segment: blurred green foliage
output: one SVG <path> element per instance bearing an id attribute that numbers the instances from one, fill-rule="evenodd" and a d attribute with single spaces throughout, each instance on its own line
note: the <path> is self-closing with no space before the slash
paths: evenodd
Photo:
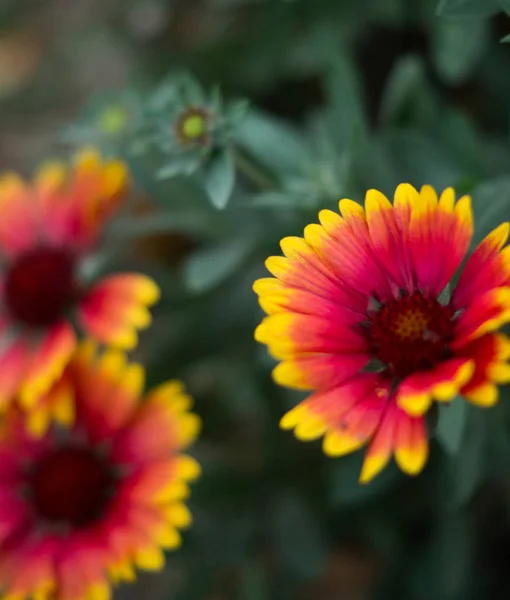
<path id="1" fill-rule="evenodd" d="M 137 263 L 161 283 L 164 296 L 138 351 L 148 365 L 150 384 L 171 377 L 182 377 L 193 393 L 205 427 L 195 452 L 205 471 L 191 498 L 195 522 L 180 553 L 170 558 L 171 583 L 155 597 L 194 600 L 340 599 L 479 600 L 510 595 L 510 389 L 502 389 L 500 405 L 486 412 L 457 402 L 437 412 L 431 459 L 420 478 L 408 479 L 393 465 L 366 487 L 357 485 L 361 454 L 333 461 L 323 457 L 319 444 L 304 445 L 278 429 L 279 417 L 302 396 L 275 386 L 270 379 L 272 360 L 253 342 L 253 331 L 261 316 L 250 286 L 264 271 L 264 258 L 277 252 L 280 238 L 300 233 L 321 208 L 334 207 L 341 196 L 360 200 L 371 186 L 391 195 L 397 183 L 430 184 L 472 194 L 476 219 L 475 243 L 510 214 L 510 54 L 501 39 L 510 33 L 509 0 L 335 0 L 110 0 L 58 28 L 57 40 L 27 79 L 13 87 L 5 59 L 0 61 L 1 121 L 12 135 L 0 137 L 0 159 L 8 166 L 17 122 L 26 141 L 26 121 L 44 129 L 43 141 L 15 154 L 24 167 L 81 143 L 97 143 L 105 153 L 122 155 L 130 164 L 136 184 L 136 217 L 123 217 L 112 227 L 112 247 L 97 269 Z M 39 30 L 68 14 L 65 3 L 50 2 L 51 14 L 30 2 L 2 2 L 0 14 L 5 31 Z M 191 144 L 179 139 L 175 127 L 190 108 L 206 119 L 191 126 Z M 114 61 L 99 80 L 84 74 L 86 66 L 106 67 L 119 54 L 122 65 Z M 134 597 L 150 598 L 143 582 Z"/>

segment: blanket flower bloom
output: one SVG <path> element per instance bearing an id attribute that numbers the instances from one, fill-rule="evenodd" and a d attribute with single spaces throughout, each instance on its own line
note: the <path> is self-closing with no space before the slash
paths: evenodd
<path id="1" fill-rule="evenodd" d="M 68 409 L 76 412 L 74 427 L 52 426 L 43 437 L 36 439 L 26 433 L 23 413 L 15 406 L 7 411 L 0 434 L 0 588 L 4 599 L 29 600 L 108 600 L 112 583 L 135 580 L 135 569 L 160 570 L 165 562 L 163 551 L 177 548 L 181 541 L 180 530 L 191 524 L 191 516 L 184 502 L 189 492 L 188 482 L 199 476 L 200 468 L 194 459 L 181 451 L 195 439 L 200 427 L 200 419 L 189 411 L 191 400 L 179 382 L 169 381 L 151 391 L 143 399 L 144 372 L 140 364 L 129 364 L 121 352 L 110 349 L 99 357 L 94 346 L 86 341 L 74 354 L 63 375 L 63 386 L 67 388 Z"/>
<path id="2" fill-rule="evenodd" d="M 474 404 L 490 407 L 498 400 L 497 384 L 510 381 L 510 341 L 496 330 L 510 318 L 510 247 L 503 248 L 509 234 L 509 223 L 504 223 L 487 236 L 471 254 L 451 295 L 447 286 L 466 256 L 474 228 L 470 199 L 467 195 L 455 201 L 455 192 L 449 187 L 438 197 L 433 188 L 425 185 L 419 192 L 406 183 L 396 189 L 393 205 L 382 193 L 371 189 L 366 195 L 365 208 L 349 199 L 339 201 L 341 215 L 326 209 L 319 213 L 320 224 L 306 226 L 303 238 L 289 237 L 280 242 L 285 257 L 270 257 L 265 264 L 275 278 L 260 279 L 253 286 L 267 315 L 255 332 L 257 341 L 267 344 L 270 353 L 280 361 L 273 373 L 276 383 L 297 389 L 313 390 L 313 394 L 283 417 L 280 427 L 295 430 L 295 436 L 306 441 L 324 436 L 323 449 L 329 456 L 341 456 L 369 444 L 359 481 L 367 482 L 383 469 L 393 454 L 402 471 L 415 475 L 422 470 L 428 456 L 428 441 L 424 418 L 433 401 L 450 402 L 458 393 Z"/>
<path id="3" fill-rule="evenodd" d="M 4 340 L 0 353 L 0 411 L 17 395 L 27 409 L 57 380 L 77 344 L 70 318 L 72 312 L 83 329 L 101 343 L 125 349 L 135 346 L 137 339 L 136 330 L 150 324 L 150 314 L 147 308 L 158 299 L 159 289 L 152 280 L 141 274 L 128 273 L 111 275 L 89 286 L 84 280 L 83 269 L 86 258 L 97 248 L 103 228 L 119 207 L 128 190 L 128 172 L 123 162 L 113 160 L 103 163 L 95 150 L 87 149 L 78 154 L 72 170 L 59 163 L 49 163 L 40 169 L 31 186 L 11 172 L 0 176 L 0 255 L 2 259 L 0 270 L 0 330 Z"/>

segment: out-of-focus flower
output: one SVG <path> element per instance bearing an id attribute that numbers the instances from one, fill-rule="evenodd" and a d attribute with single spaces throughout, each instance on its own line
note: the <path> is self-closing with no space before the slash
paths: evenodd
<path id="1" fill-rule="evenodd" d="M 2 298 L 0 317 L 2 344 L 0 352 L 0 407 L 5 408 L 18 393 L 22 405 L 29 409 L 39 396 L 45 393 L 60 375 L 76 345 L 76 338 L 71 319 L 74 314 L 82 329 L 99 341 L 120 348 L 133 348 L 137 341 L 137 330 L 150 324 L 151 317 L 147 307 L 158 299 L 159 289 L 149 277 L 134 273 L 114 274 L 92 284 L 86 282 L 83 271 L 90 254 L 97 250 L 103 228 L 115 213 L 126 195 L 129 179 L 124 163 L 114 160 L 103 163 L 98 153 L 91 149 L 80 152 L 71 171 L 62 163 L 48 163 L 39 170 L 32 184 L 28 184 L 15 174 L 9 173 L 0 178 L 0 249 L 2 260 L 0 275 Z"/>
<path id="2" fill-rule="evenodd" d="M 229 199 L 235 183 L 235 169 L 231 146 L 237 126 L 246 113 L 247 106 L 244 100 L 225 104 L 218 89 L 210 93 L 205 92 L 195 80 L 187 75 L 174 75 L 162 84 L 148 101 L 144 126 L 133 137 L 132 147 L 135 153 L 142 154 L 149 151 L 150 146 L 158 148 L 162 154 L 161 164 L 157 168 L 156 176 L 160 179 L 197 173 L 202 177 L 204 186 L 210 197 L 213 204 L 219 208 L 224 208 Z"/>
<path id="3" fill-rule="evenodd" d="M 319 213 L 320 224 L 307 225 L 303 238 L 284 238 L 280 244 L 286 257 L 270 257 L 265 264 L 274 277 L 256 281 L 254 288 L 267 315 L 256 331 L 256 340 L 267 344 L 271 354 L 282 361 L 273 371 L 276 382 L 297 389 L 314 390 L 313 394 L 283 417 L 281 427 L 294 430 L 297 437 L 306 441 L 324 436 L 324 453 L 335 457 L 352 452 L 370 441 L 360 480 L 366 483 L 384 468 L 393 453 L 401 469 L 411 475 L 421 471 L 427 459 L 428 447 L 424 416 L 433 401 L 449 402 L 459 393 L 475 405 L 492 406 L 498 399 L 497 384 L 510 381 L 510 341 L 494 331 L 510 319 L 510 246 L 502 249 L 509 235 L 509 224 L 503 224 L 486 237 L 471 255 L 450 298 L 445 298 L 449 283 L 465 257 L 472 237 L 473 221 L 469 196 L 456 201 L 453 189 L 446 189 L 439 198 L 429 185 L 418 191 L 406 183 L 397 188 L 393 205 L 380 191 L 368 191 L 364 208 L 351 200 L 340 201 L 340 215 L 327 209 Z"/>
<path id="4" fill-rule="evenodd" d="M 78 122 L 66 127 L 62 133 L 62 138 L 66 141 L 81 144 L 94 144 L 106 152 L 123 152 L 128 149 L 130 136 L 140 127 L 143 120 L 143 110 L 141 101 L 135 91 L 130 89 L 126 89 L 114 94 L 96 98 L 85 108 L 83 116 Z"/>
<path id="5" fill-rule="evenodd" d="M 163 550 L 177 548 L 181 542 L 179 530 L 190 525 L 191 515 L 183 502 L 189 493 L 188 482 L 199 476 L 200 468 L 193 458 L 181 453 L 198 435 L 200 419 L 189 411 L 191 400 L 179 382 L 169 380 L 143 397 L 144 371 L 140 364 L 128 364 L 123 354 L 111 350 L 98 357 L 93 344 L 86 342 L 76 352 L 58 385 L 67 391 L 59 394 L 60 412 L 72 415 L 73 427 L 51 427 L 43 436 L 36 439 L 27 434 L 23 415 L 14 408 L 7 412 L 0 438 L 1 472 L 0 485 L 3 502 L 0 517 L 2 532 L 0 547 L 0 584 L 5 598 L 49 600 L 105 599 L 110 597 L 110 582 L 134 581 L 136 568 L 154 571 L 162 568 L 165 560 Z"/>

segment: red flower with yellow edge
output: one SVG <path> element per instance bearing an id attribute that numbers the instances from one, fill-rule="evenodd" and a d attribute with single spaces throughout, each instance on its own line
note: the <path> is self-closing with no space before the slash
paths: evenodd
<path id="1" fill-rule="evenodd" d="M 152 571 L 162 569 L 165 559 L 163 551 L 177 548 L 181 542 L 179 530 L 191 525 L 191 516 L 184 502 L 189 492 L 188 482 L 199 476 L 200 468 L 194 459 L 181 451 L 195 439 L 200 427 L 200 419 L 189 411 L 191 400 L 179 382 L 169 381 L 151 391 L 143 399 L 144 369 L 138 364 L 128 364 L 122 352 L 110 350 L 98 357 L 92 344 L 86 343 L 77 350 L 63 375 L 76 412 L 75 425 L 71 428 L 60 428 L 55 424 L 38 440 L 27 434 L 22 414 L 15 408 L 7 411 L 0 434 L 0 587 L 4 600 L 108 600 L 112 583 L 134 580 L 136 568 Z"/>
<path id="2" fill-rule="evenodd" d="M 150 324 L 150 312 L 146 309 L 158 299 L 159 289 L 152 280 L 141 274 L 128 273 L 109 276 L 90 286 L 83 281 L 83 261 L 96 249 L 104 226 L 116 211 L 127 193 L 129 181 L 127 170 L 122 162 L 115 160 L 104 162 L 94 150 L 87 149 L 78 154 L 72 170 L 59 163 L 51 163 L 42 167 L 30 185 L 14 174 L 8 173 L 0 177 L 0 253 L 1 258 L 0 279 L 1 300 L 0 309 L 0 330 L 5 342 L 0 353 L 0 409 L 4 408 L 17 393 L 23 405 L 29 408 L 40 394 L 45 393 L 60 374 L 76 346 L 76 338 L 70 319 L 73 313 L 83 330 L 100 342 L 124 349 L 135 347 L 137 339 L 136 330 Z"/>
<path id="3" fill-rule="evenodd" d="M 256 330 L 256 340 L 266 344 L 271 354 L 280 361 L 273 373 L 276 383 L 297 389 L 313 390 L 313 394 L 283 417 L 280 427 L 295 430 L 295 435 L 305 441 L 322 437 L 325 454 L 339 456 L 355 451 L 369 442 L 360 480 L 366 483 L 384 468 L 393 453 L 402 471 L 413 475 L 421 471 L 428 456 L 428 440 L 423 416 L 434 401 L 449 402 L 459 393 L 472 403 L 483 406 L 493 405 L 498 399 L 497 384 L 510 381 L 510 340 L 493 332 L 510 318 L 510 247 L 503 248 L 509 233 L 509 223 L 502 224 L 485 238 L 469 257 L 451 297 L 445 300 L 445 291 L 466 255 L 474 229 L 470 198 L 465 195 L 456 202 L 454 190 L 449 187 L 439 197 L 429 185 L 418 191 L 404 183 L 396 189 L 393 205 L 382 193 L 372 189 L 366 195 L 365 208 L 349 199 L 339 201 L 341 215 L 326 209 L 319 213 L 320 224 L 306 226 L 303 238 L 289 237 L 280 242 L 285 257 L 270 257 L 265 264 L 275 278 L 262 278 L 253 285 L 267 316 Z"/>

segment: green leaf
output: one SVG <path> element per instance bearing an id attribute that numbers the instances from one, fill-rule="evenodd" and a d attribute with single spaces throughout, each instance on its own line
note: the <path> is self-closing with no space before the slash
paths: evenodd
<path id="1" fill-rule="evenodd" d="M 205 187 L 212 203 L 215 207 L 221 210 L 225 208 L 231 196 L 235 182 L 235 169 L 233 159 L 231 154 L 228 150 L 223 150 L 211 159 L 210 163 L 205 168 Z"/>
<path id="2" fill-rule="evenodd" d="M 425 80 L 425 71 L 422 59 L 414 55 L 409 55 L 402 58 L 397 62 L 390 76 L 384 92 L 381 104 L 380 120 L 383 125 L 387 125 L 398 121 L 401 114 L 405 111 L 409 104 L 414 102 L 418 94 L 422 94 Z"/>
<path id="3" fill-rule="evenodd" d="M 489 39 L 489 23 L 483 20 L 471 19 L 452 20 L 448 19 L 438 19 L 432 34 L 432 58 L 441 79 L 451 84 L 459 84 L 466 80 L 480 63 Z"/>
<path id="4" fill-rule="evenodd" d="M 299 132 L 286 122 L 268 115 L 260 111 L 251 109 L 237 128 L 235 136 L 239 144 L 264 166 L 276 173 L 280 172 L 294 174 L 300 172 L 309 159 L 308 149 L 304 139 Z"/>
<path id="5" fill-rule="evenodd" d="M 475 232 L 472 242 L 472 246 L 477 244 L 491 231 L 502 223 L 508 220 L 510 201 L 510 177 L 501 177 L 499 178 L 487 181 L 477 187 L 473 193 L 472 197 L 475 227 Z"/>
<path id="6" fill-rule="evenodd" d="M 284 568 L 297 577 L 307 580 L 315 578 L 324 567 L 329 554 L 328 543 L 314 514 L 306 502 L 297 494 L 289 491 L 280 493 L 275 500 L 272 513 L 273 522 L 272 531 L 274 544 L 277 555 Z"/>
<path id="7" fill-rule="evenodd" d="M 499 4 L 501 8 L 506 14 L 510 15 L 510 0 L 498 0 Z"/>
<path id="8" fill-rule="evenodd" d="M 222 222 L 206 211 L 195 210 L 167 212 L 160 211 L 147 216 L 135 218 L 131 216 L 127 217 L 120 217 L 111 225 L 110 234 L 117 239 L 132 239 L 165 233 L 177 232 L 212 237 L 217 237 L 221 232 Z"/>
<path id="9" fill-rule="evenodd" d="M 482 142 L 479 137 L 474 123 L 464 112 L 454 109 L 446 110 L 439 118 L 436 118 L 437 126 L 437 133 L 439 138 L 447 149 L 451 150 L 455 157 L 458 157 L 469 172 L 466 178 L 468 180 L 476 180 L 477 174 L 481 171 L 480 148 Z M 458 183 L 455 190 L 460 193 Z"/>
<path id="10" fill-rule="evenodd" d="M 464 173 L 458 160 L 442 145 L 432 138 L 417 131 L 409 129 L 389 132 L 382 137 L 382 142 L 400 177 L 400 181 L 407 181 L 416 186 L 430 184 L 439 189 L 453 185 L 463 177 Z"/>
<path id="11" fill-rule="evenodd" d="M 498 12 L 499 8 L 496 0 L 440 0 L 436 13 L 443 17 L 476 17 L 478 18 L 489 17 Z"/>
<path id="12" fill-rule="evenodd" d="M 216 247 L 197 251 L 187 260 L 184 266 L 184 280 L 187 287 L 190 291 L 197 292 L 204 292 L 214 287 L 219 284 L 236 271 L 246 259 L 253 246 L 253 239 L 249 237 L 238 238 Z"/>
<path id="13" fill-rule="evenodd" d="M 262 192 L 251 196 L 247 201 L 247 205 L 251 207 L 269 208 L 273 207 L 274 208 L 284 207 L 289 208 L 310 208 L 316 206 L 317 202 L 317 198 L 311 195 L 304 195 L 292 194 L 288 192 Z"/>
<path id="14" fill-rule="evenodd" d="M 439 421 L 436 433 L 439 441 L 448 453 L 453 455 L 457 454 L 462 444 L 467 418 L 468 407 L 466 401 L 458 395 L 450 404 L 440 405 L 439 410 Z"/>
<path id="15" fill-rule="evenodd" d="M 340 143 L 339 149 L 347 151 L 357 139 L 366 139 L 368 127 L 364 110 L 364 101 L 362 95 L 359 75 L 350 56 L 344 52 L 336 50 L 330 57 L 329 64 L 324 77 L 324 84 L 327 103 L 325 110 L 336 137 Z"/>
<path id="16" fill-rule="evenodd" d="M 486 453 L 486 424 L 482 413 L 474 410 L 469 413 L 461 447 L 455 455 L 450 455 L 444 464 L 444 469 L 442 473 L 443 485 L 439 491 L 442 501 L 447 508 L 455 509 L 469 502 L 485 475 Z"/>
<path id="17" fill-rule="evenodd" d="M 200 159 L 193 156 L 174 156 L 169 161 L 156 171 L 156 179 L 163 180 L 173 178 L 179 175 L 189 175 L 198 169 L 200 165 Z"/>
<path id="18" fill-rule="evenodd" d="M 375 478 L 367 484 L 359 484 L 359 478 L 364 458 L 364 450 L 345 457 L 338 461 L 333 462 L 329 471 L 329 477 L 330 483 L 329 487 L 330 499 L 331 504 L 336 507 L 346 507 L 368 501 L 387 491 L 399 481 L 402 476 L 397 466 L 393 463 L 389 465 Z"/>
<path id="19" fill-rule="evenodd" d="M 510 34 L 508 34 L 501 38 L 500 42 L 503 43 L 510 43 Z"/>

